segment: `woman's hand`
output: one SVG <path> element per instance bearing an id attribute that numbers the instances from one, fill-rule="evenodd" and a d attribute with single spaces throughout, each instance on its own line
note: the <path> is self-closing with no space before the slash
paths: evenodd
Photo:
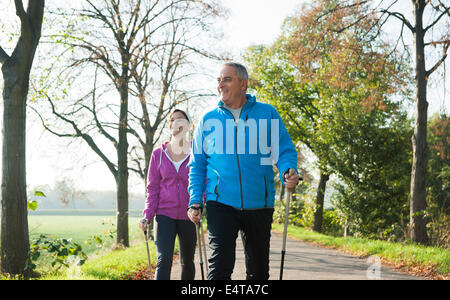
<path id="1" fill-rule="evenodd" d="M 142 231 L 146 232 L 148 229 L 148 224 L 149 226 L 151 222 L 148 220 L 144 218 L 145 219 L 142 219 L 139 223 L 139 227 Z"/>

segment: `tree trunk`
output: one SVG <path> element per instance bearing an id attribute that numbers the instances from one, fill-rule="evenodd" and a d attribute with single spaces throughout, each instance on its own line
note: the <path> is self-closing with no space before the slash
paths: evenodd
<path id="1" fill-rule="evenodd" d="M 27 215 L 26 182 L 25 169 L 25 156 L 26 96 L 28 89 L 28 76 L 24 74 L 19 74 L 16 66 L 5 64 L 2 70 L 5 78 L 3 96 L 4 105 L 3 122 L 3 164 L 2 187 L 2 212 L 1 261 L 2 271 L 11 274 L 22 274 L 24 269 L 29 250 L 29 241 Z"/>
<path id="2" fill-rule="evenodd" d="M 329 175 L 324 173 L 321 170 L 320 177 L 316 199 L 316 209 L 314 215 L 314 219 L 313 230 L 317 232 L 321 232 L 322 230 L 323 213 L 324 199 L 325 194 L 326 184 L 329 179 Z"/>
<path id="3" fill-rule="evenodd" d="M 30 247 L 28 230 L 27 209 L 25 152 L 26 138 L 26 103 L 29 85 L 29 75 L 40 37 L 44 5 L 44 0 L 29 1 L 27 12 L 24 11 L 22 1 L 17 1 L 16 6 L 17 14 L 21 20 L 21 35 L 13 52 L 9 57 L 0 46 L 0 59 L 4 81 L 3 99 L 4 105 L 3 118 L 2 199 L 1 204 L 2 208 L 1 231 L 1 266 L 2 272 L 12 274 L 25 274 L 24 270 Z"/>
<path id="4" fill-rule="evenodd" d="M 116 184 L 117 182 L 117 234 L 116 243 L 129 248 L 128 218 L 128 165 L 127 161 L 128 155 L 127 128 L 128 102 L 128 85 L 126 84 L 127 80 L 124 80 L 120 89 L 121 104 L 120 102 L 119 129 L 119 140 L 117 148 L 118 158 L 118 170 Z M 126 77 L 126 74 L 123 74 L 122 78 Z"/>
<path id="5" fill-rule="evenodd" d="M 428 158 L 427 133 L 427 111 L 428 107 L 427 98 L 427 82 L 425 64 L 424 43 L 423 14 L 425 4 L 425 0 L 415 0 L 414 5 L 415 21 L 416 23 L 414 35 L 416 54 L 416 116 L 414 134 L 412 138 L 413 154 L 410 194 L 410 223 L 411 239 L 415 242 L 424 244 L 428 241 L 427 237 L 425 216 L 426 202 L 426 177 Z"/>

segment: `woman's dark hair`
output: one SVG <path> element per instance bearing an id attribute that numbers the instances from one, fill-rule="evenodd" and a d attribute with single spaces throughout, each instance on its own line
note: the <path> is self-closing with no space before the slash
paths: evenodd
<path id="1" fill-rule="evenodd" d="M 190 119 L 186 113 L 187 112 L 182 111 L 184 110 L 178 109 L 174 109 L 169 115 L 169 121 L 170 119 L 173 115 L 174 113 L 179 112 L 183 114 L 187 121 L 188 119 L 189 123 L 191 122 Z"/>

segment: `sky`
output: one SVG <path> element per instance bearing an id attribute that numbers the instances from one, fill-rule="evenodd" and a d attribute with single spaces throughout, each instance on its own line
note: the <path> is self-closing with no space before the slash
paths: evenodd
<path id="1" fill-rule="evenodd" d="M 223 26 L 225 32 L 228 35 L 225 44 L 228 49 L 238 49 L 242 50 L 253 44 L 259 44 L 263 43 L 267 44 L 274 41 L 280 32 L 281 26 L 285 18 L 291 14 L 305 1 L 301 0 L 228 0 L 221 2 L 230 9 L 231 13 L 230 17 L 226 21 Z"/>
<path id="2" fill-rule="evenodd" d="M 27 186 L 32 187 L 46 184 L 53 186 L 55 181 L 65 177 L 73 177 L 76 184 L 76 188 L 84 190 L 115 190 L 115 182 L 110 172 L 98 158 L 80 142 L 74 142 L 68 147 L 60 146 L 67 144 L 67 140 L 62 141 L 54 137 L 50 138 L 39 129 L 35 128 L 29 128 L 33 132 L 27 135 Z M 268 44 L 274 41 L 280 32 L 283 20 L 305 1 L 302 0 L 227 0 L 220 3 L 229 8 L 230 12 L 229 18 L 218 25 L 223 28 L 224 36 L 222 48 L 229 49 L 235 57 L 239 57 L 247 47 L 253 44 Z M 130 191 L 143 191 L 142 180 L 130 179 Z"/>
<path id="3" fill-rule="evenodd" d="M 55 138 L 48 138 L 48 134 L 44 134 L 38 123 L 29 124 L 27 139 L 27 183 L 29 187 L 33 187 L 46 184 L 53 186 L 55 181 L 65 176 L 72 177 L 78 189 L 83 190 L 115 190 L 115 181 L 103 162 L 98 159 L 82 142 L 74 142 L 67 147 L 68 141 Z M 237 59 L 248 46 L 255 44 L 269 44 L 275 40 L 281 31 L 281 26 L 284 19 L 291 14 L 305 2 L 310 0 L 225 0 L 220 3 L 230 9 L 230 14 L 228 19 L 217 24 L 223 29 L 224 37 L 221 42 L 222 48 L 229 49 Z M 449 99 L 443 104 L 439 91 L 445 85 L 441 85 L 434 89 L 429 89 L 430 110 L 438 110 L 442 105 L 447 105 L 447 112 L 448 108 Z M 130 192 L 138 191 L 143 193 L 143 185 L 141 180 L 130 179 Z M 6 2 L 12 4 L 12 0 L 0 0 L 0 8 L 3 8 Z M 2 15 L 0 23 L 5 21 Z M 11 17 L 16 17 L 13 13 Z"/>

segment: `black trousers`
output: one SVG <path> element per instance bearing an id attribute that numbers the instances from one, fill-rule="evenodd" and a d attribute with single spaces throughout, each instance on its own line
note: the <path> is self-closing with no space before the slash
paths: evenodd
<path id="1" fill-rule="evenodd" d="M 191 221 L 185 220 L 175 220 L 163 215 L 156 215 L 155 220 L 155 242 L 157 253 L 156 276 L 156 280 L 170 280 L 171 271 L 173 259 L 175 240 L 177 234 L 179 238 L 179 246 L 181 270 L 181 280 L 194 280 L 195 274 L 194 258 L 196 242 L 196 236 L 195 225 Z"/>
<path id="2" fill-rule="evenodd" d="M 236 240 L 239 232 L 241 229 L 245 255 L 246 273 L 246 280 L 267 280 L 269 277 L 269 261 L 270 235 L 274 209 L 272 208 L 267 208 L 255 210 L 238 210 L 232 207 L 213 201 L 207 201 L 207 213 L 209 245 L 210 251 L 208 280 L 231 280 L 231 276 L 235 265 L 235 258 Z"/>

